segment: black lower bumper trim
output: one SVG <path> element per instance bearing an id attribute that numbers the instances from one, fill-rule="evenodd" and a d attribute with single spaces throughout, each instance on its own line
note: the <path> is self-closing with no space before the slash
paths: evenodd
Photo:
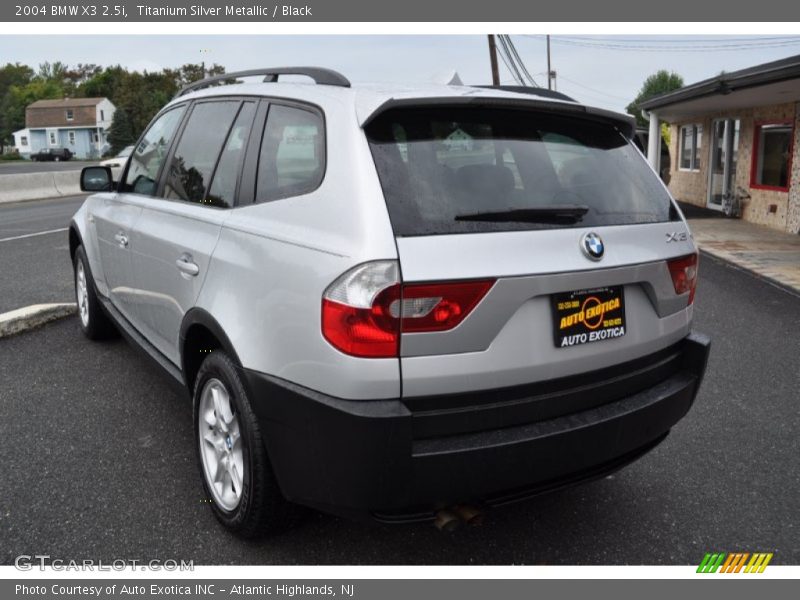
<path id="1" fill-rule="evenodd" d="M 288 499 L 330 512 L 357 518 L 379 518 L 383 520 L 407 520 L 414 515 L 431 515 L 434 510 L 461 502 L 501 504 L 597 477 L 630 462 L 657 444 L 691 407 L 706 368 L 710 340 L 695 333 L 684 340 L 680 353 L 680 368 L 660 382 L 609 403 L 572 413 L 509 427 L 438 437 L 415 438 L 412 413 L 401 400 L 352 401 L 334 398 L 267 375 L 244 370 L 278 483 Z"/>
<path id="2" fill-rule="evenodd" d="M 654 441 L 642 447 L 612 460 L 563 477 L 508 491 L 483 499 L 482 505 L 489 508 L 493 508 L 513 504 L 603 478 L 617 471 L 638 459 L 659 445 L 669 434 L 665 433 Z M 436 513 L 432 510 L 427 510 L 420 512 L 374 513 L 373 517 L 378 521 L 389 524 L 409 523 L 430 521 L 435 519 Z"/>

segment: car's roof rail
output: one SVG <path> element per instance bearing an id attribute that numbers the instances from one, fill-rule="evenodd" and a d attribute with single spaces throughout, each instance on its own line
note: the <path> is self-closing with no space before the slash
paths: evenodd
<path id="1" fill-rule="evenodd" d="M 264 76 L 263 82 L 277 82 L 279 75 L 300 75 L 310 77 L 316 84 L 343 87 L 351 87 L 350 81 L 341 74 L 333 70 L 319 67 L 276 67 L 272 68 L 255 69 L 222 74 L 203 79 L 184 86 L 175 96 L 175 99 L 190 92 L 215 85 L 225 84 L 233 80 L 249 77 Z"/>
<path id="2" fill-rule="evenodd" d="M 533 95 L 548 98 L 575 102 L 575 99 L 563 93 L 539 87 L 512 85 L 479 85 L 474 87 L 489 89 L 494 89 L 513 92 Z"/>

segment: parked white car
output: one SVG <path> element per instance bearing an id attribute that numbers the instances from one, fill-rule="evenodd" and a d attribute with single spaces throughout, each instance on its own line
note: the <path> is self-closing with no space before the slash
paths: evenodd
<path id="1" fill-rule="evenodd" d="M 124 148 L 115 156 L 100 162 L 100 166 L 105 166 L 109 167 L 115 180 L 118 180 L 128 159 L 133 152 L 135 145 L 131 145 Z"/>

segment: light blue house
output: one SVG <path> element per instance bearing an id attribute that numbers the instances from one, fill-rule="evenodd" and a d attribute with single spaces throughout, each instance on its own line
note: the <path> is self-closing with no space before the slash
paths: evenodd
<path id="1" fill-rule="evenodd" d="M 106 98 L 65 98 L 50 100 L 39 100 L 26 107 L 26 128 L 13 133 L 16 148 L 20 155 L 27 157 L 44 149 L 53 148 L 68 148 L 76 158 L 88 159 L 99 158 L 108 149 L 107 132 L 112 122 L 115 106 Z"/>

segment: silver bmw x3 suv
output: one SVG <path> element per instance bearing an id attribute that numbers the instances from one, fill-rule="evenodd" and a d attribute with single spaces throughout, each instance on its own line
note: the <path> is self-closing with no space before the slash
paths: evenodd
<path id="1" fill-rule="evenodd" d="M 116 182 L 106 167 L 87 167 L 82 174 L 82 189 L 93 192 L 72 219 L 69 235 L 81 329 L 92 340 L 120 332 L 162 366 L 192 397 L 197 456 L 205 490 L 217 519 L 242 536 L 259 536 L 287 527 L 301 504 L 345 516 L 400 522 L 474 514 L 464 507 L 491 507 L 607 475 L 658 445 L 691 407 L 705 371 L 710 341 L 691 329 L 699 254 L 676 203 L 633 143 L 634 122 L 627 116 L 582 105 L 564 96 L 535 89 L 507 89 L 458 86 L 352 86 L 341 74 L 318 67 L 251 70 L 208 79 L 185 88 L 152 120 Z M 308 76 L 313 83 L 277 82 L 285 74 Z"/>

